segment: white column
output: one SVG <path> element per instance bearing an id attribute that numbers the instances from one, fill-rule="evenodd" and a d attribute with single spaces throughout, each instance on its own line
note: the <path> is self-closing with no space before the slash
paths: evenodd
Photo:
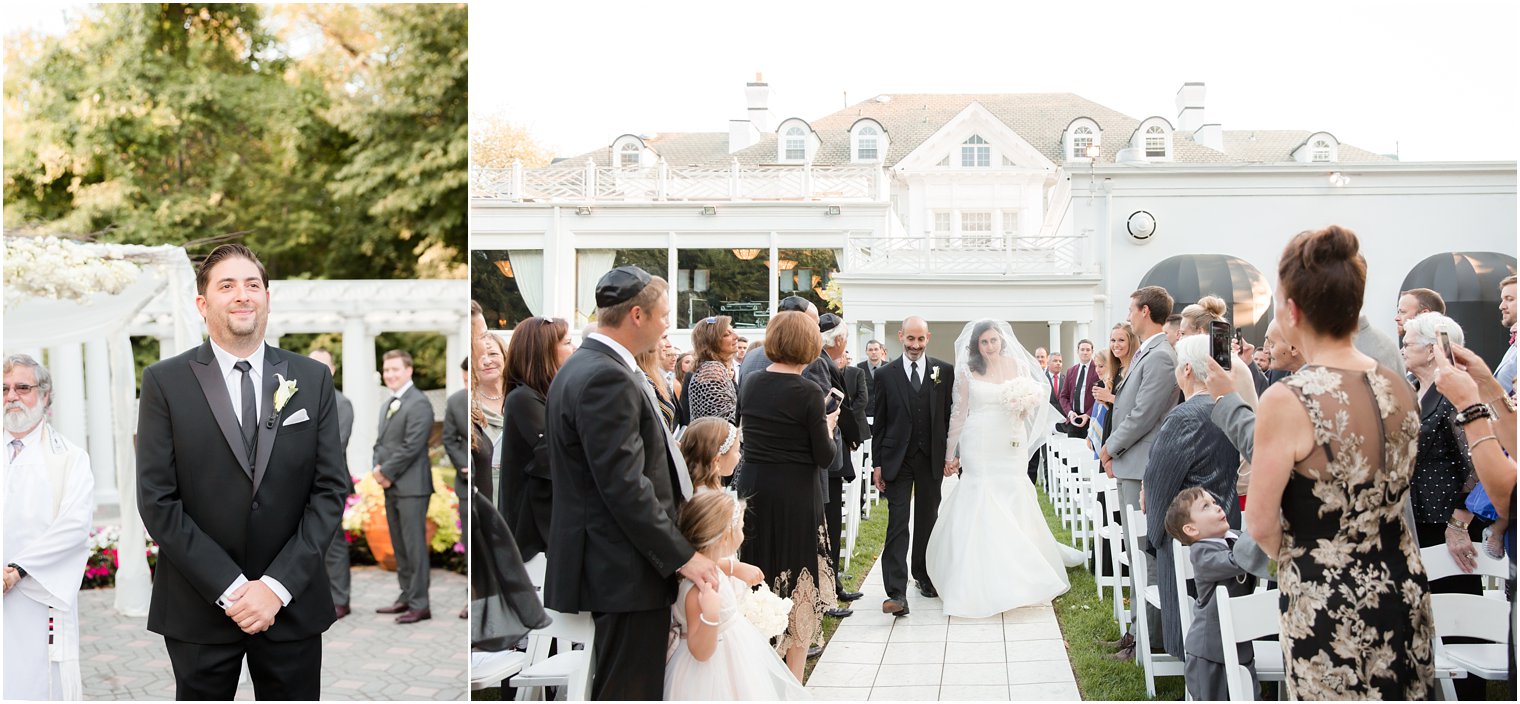
<path id="1" fill-rule="evenodd" d="M 146 617 L 151 596 L 151 579 L 145 555 L 146 535 L 137 502 L 137 476 L 135 470 L 135 450 L 132 440 L 136 431 L 135 364 L 129 336 L 123 329 L 109 343 L 109 358 L 112 376 L 111 385 L 114 389 L 110 406 L 115 423 L 115 466 L 117 470 L 120 508 L 119 561 L 113 605 L 120 614 L 135 617 Z M 92 468 L 99 459 L 92 455 Z"/>
<path id="2" fill-rule="evenodd" d="M 1091 339 L 1089 336 L 1089 322 L 1076 322 L 1076 340 Z M 1096 342 L 1094 342 L 1095 348 L 1099 346 Z"/>
<path id="3" fill-rule="evenodd" d="M 678 276 L 679 269 L 677 236 L 675 232 L 669 232 L 667 242 L 667 282 L 669 286 L 670 309 L 669 318 L 669 329 L 673 331 L 679 329 L 679 317 L 678 312 L 681 307 L 681 295 L 678 289 Z"/>
<path id="4" fill-rule="evenodd" d="M 885 346 L 887 342 L 886 322 L 882 320 L 872 321 L 873 332 L 871 337 L 881 342 Z"/>
<path id="5" fill-rule="evenodd" d="M 1046 349 L 1050 353 L 1060 352 L 1061 334 L 1061 321 L 1048 321 L 1049 331 L 1049 345 Z"/>
<path id="6" fill-rule="evenodd" d="M 456 330 L 446 335 L 446 349 L 444 367 L 444 374 L 446 382 L 446 392 L 451 395 L 464 388 L 464 382 L 458 366 L 460 360 L 464 359 L 467 354 L 468 348 L 461 348 L 461 342 L 467 338 L 466 334 Z"/>
<path id="7" fill-rule="evenodd" d="M 353 405 L 355 418 L 348 448 L 347 459 L 350 471 L 363 471 L 372 466 L 373 447 L 378 433 L 377 387 L 374 382 L 374 375 L 377 368 L 374 347 L 374 336 L 362 316 L 345 318 L 342 348 L 343 374 L 343 391 Z"/>
<path id="8" fill-rule="evenodd" d="M 64 437 L 83 447 L 87 436 L 86 399 L 83 350 L 78 342 L 50 348 L 47 367 L 53 379 L 52 404 L 52 424 Z"/>
<path id="9" fill-rule="evenodd" d="M 97 505 L 117 503 L 118 499 L 115 464 L 110 375 L 110 363 L 106 341 L 100 340 L 85 343 L 85 360 L 87 408 L 94 410 L 87 413 L 87 425 L 88 435 L 85 443 L 91 459 L 91 465 L 95 479 L 95 500 Z"/>
<path id="10" fill-rule="evenodd" d="M 773 230 L 769 235 L 768 273 L 769 281 L 768 289 L 769 293 L 769 305 L 770 317 L 775 317 L 780 299 L 778 263 L 779 258 L 778 235 Z"/>
<path id="11" fill-rule="evenodd" d="M 162 361 L 170 358 L 185 350 L 175 350 L 176 344 L 175 338 L 171 334 L 170 336 L 158 335 L 155 338 L 159 345 L 159 360 Z"/>

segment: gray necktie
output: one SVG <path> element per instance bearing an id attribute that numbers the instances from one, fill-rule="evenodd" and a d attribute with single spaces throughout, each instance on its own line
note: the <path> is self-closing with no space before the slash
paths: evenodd
<path id="1" fill-rule="evenodd" d="M 12 451 L 10 455 L 10 458 L 13 462 L 23 449 L 23 442 L 19 439 L 14 439 L 9 442 L 12 448 Z"/>
<path id="2" fill-rule="evenodd" d="M 641 370 L 636 370 L 643 393 L 655 412 L 658 423 L 665 436 L 667 454 L 676 466 L 676 473 L 682 494 L 684 499 L 690 499 L 693 493 L 693 485 L 683 457 L 675 451 L 675 440 L 662 418 L 658 401 L 653 388 L 647 375 Z"/>
<path id="3" fill-rule="evenodd" d="M 254 459 L 257 422 L 256 398 L 251 373 L 251 364 L 245 360 L 241 360 L 235 363 L 234 368 L 242 373 L 241 386 L 241 429 L 245 446 L 245 450 L 250 460 Z"/>
<path id="4" fill-rule="evenodd" d="M 914 391 L 920 391 L 922 383 L 918 368 L 918 361 L 911 362 L 911 375 L 910 382 Z"/>

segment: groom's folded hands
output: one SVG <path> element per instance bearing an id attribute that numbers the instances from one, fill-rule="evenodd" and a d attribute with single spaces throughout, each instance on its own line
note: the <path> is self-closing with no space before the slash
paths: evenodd
<path id="1" fill-rule="evenodd" d="M 231 605 L 224 611 L 244 632 L 251 635 L 265 631 L 273 625 L 276 613 L 282 606 L 281 598 L 264 582 L 255 580 L 247 582 L 234 591 L 230 599 Z"/>

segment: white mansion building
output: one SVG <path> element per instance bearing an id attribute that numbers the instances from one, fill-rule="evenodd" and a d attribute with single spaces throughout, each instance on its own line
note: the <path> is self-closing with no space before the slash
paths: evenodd
<path id="1" fill-rule="evenodd" d="M 1419 285 L 1442 290 L 1467 326 L 1475 345 L 1504 344 L 1496 305 L 1498 280 L 1514 270 L 1516 246 L 1516 162 L 1403 162 L 1340 142 L 1333 133 L 1302 130 L 1228 130 L 1206 119 L 1203 83 L 1185 83 L 1175 95 L 1176 117 L 1131 117 L 1073 94 L 891 94 L 874 97 L 817 119 L 771 119 L 768 86 L 758 78 L 747 85 L 748 119 L 730 121 L 727 132 L 623 135 L 604 148 L 541 168 L 473 169 L 470 227 L 475 293 L 508 277 L 521 305 L 486 307 L 493 327 L 507 328 L 529 313 L 586 321 L 595 280 L 615 263 L 637 261 L 672 280 L 677 293 L 673 336 L 683 349 L 692 321 L 716 314 L 734 315 L 738 327 L 761 328 L 779 299 L 795 291 L 818 297 L 837 294 L 846 318 L 859 327 L 852 348 L 875 336 L 895 348 L 896 321 L 915 313 L 933 321 L 932 353 L 944 357 L 963 323 L 983 316 L 1011 321 L 1025 344 L 1074 352 L 1076 339 L 1092 338 L 1105 347 L 1108 327 L 1124 318 L 1130 291 L 1157 282 L 1186 304 L 1212 292 L 1230 300 L 1235 322 L 1258 342 L 1268 318 L 1278 256 L 1292 234 L 1337 222 L 1361 235 L 1370 273 L 1365 314 L 1390 334 L 1398 290 Z"/>

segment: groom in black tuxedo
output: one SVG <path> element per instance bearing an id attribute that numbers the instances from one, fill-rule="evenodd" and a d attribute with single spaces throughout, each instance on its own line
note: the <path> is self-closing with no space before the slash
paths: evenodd
<path id="1" fill-rule="evenodd" d="M 914 511 L 912 572 L 921 594 L 932 599 L 938 595 L 927 573 L 926 547 L 936 520 L 940 499 L 941 480 L 954 465 L 945 462 L 954 375 L 954 366 L 924 355 L 930 334 L 927 323 L 917 315 L 905 319 L 898 335 L 905 354 L 878 370 L 875 381 L 874 419 L 871 438 L 875 485 L 888 498 L 889 516 L 883 557 L 883 577 L 888 598 L 883 604 L 883 612 L 907 615 L 906 581 L 908 576 L 909 518 L 910 507 Z"/>
<path id="2" fill-rule="evenodd" d="M 241 245 L 221 245 L 206 258 L 197 274 L 197 304 L 211 337 L 203 345 L 149 367 L 143 372 L 136 451 L 138 496 L 143 523 L 160 548 L 147 627 L 164 636 L 175 677 L 178 700 L 232 700 L 245 654 L 257 698 L 315 700 L 320 697 L 321 635 L 336 619 L 323 556 L 337 531 L 349 482 L 339 434 L 339 420 L 331 372 L 323 363 L 264 344 L 269 302 L 267 274 L 254 253 Z"/>
<path id="3" fill-rule="evenodd" d="M 635 355 L 656 349 L 668 325 L 668 283 L 634 266 L 614 268 L 600 279 L 595 290 L 598 327 L 555 375 L 547 396 L 545 428 L 553 487 L 552 516 L 547 552 L 545 606 L 561 612 L 591 611 L 595 627 L 591 697 L 596 700 L 661 700 L 672 605 L 676 594 L 676 574 L 718 586 L 718 566 L 691 546 L 676 528 L 677 509 L 692 493 L 692 484 L 683 460 L 657 409 L 653 389 L 635 361 Z"/>

